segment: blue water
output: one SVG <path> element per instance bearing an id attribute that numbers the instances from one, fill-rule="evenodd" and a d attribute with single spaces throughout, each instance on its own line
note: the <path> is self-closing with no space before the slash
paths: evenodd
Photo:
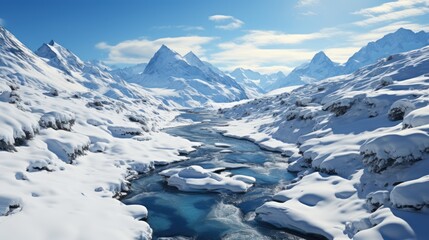
<path id="1" fill-rule="evenodd" d="M 225 123 L 223 119 L 217 119 L 216 115 L 197 113 L 184 113 L 179 117 L 200 121 L 208 118 L 212 121 L 192 125 L 172 128 L 165 130 L 170 134 L 183 137 L 190 140 L 205 143 L 202 147 L 189 155 L 189 160 L 156 168 L 156 170 L 133 181 L 129 195 L 122 201 L 127 204 L 141 204 L 147 207 L 149 214 L 147 221 L 154 231 L 153 235 L 154 239 L 161 237 L 185 237 L 193 239 L 300 239 L 296 236 L 254 220 L 254 213 L 255 209 L 271 198 L 273 194 L 283 187 L 287 182 L 295 177 L 285 169 L 287 159 L 276 153 L 262 150 L 256 145 L 248 141 L 225 137 L 213 130 L 214 126 Z M 210 167 L 226 167 L 231 173 L 252 176 L 256 178 L 256 184 L 246 193 L 191 193 L 181 192 L 165 183 L 164 178 L 158 174 L 162 170 L 174 167 L 184 167 L 190 165 L 199 165 L 205 168 Z M 233 153 L 221 153 L 225 148 L 214 147 L 215 142 L 228 143 Z"/>

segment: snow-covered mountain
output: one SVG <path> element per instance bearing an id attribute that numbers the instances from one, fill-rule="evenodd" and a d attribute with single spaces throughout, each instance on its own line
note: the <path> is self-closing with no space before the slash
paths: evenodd
<path id="1" fill-rule="evenodd" d="M 262 83 L 264 83 L 268 82 L 269 77 L 266 75 L 261 74 L 257 72 L 253 71 L 249 69 L 238 68 L 228 74 L 233 78 L 241 85 L 245 88 L 246 92 L 247 95 L 251 98 L 257 97 L 262 95 L 266 91 L 261 87 Z"/>
<path id="2" fill-rule="evenodd" d="M 254 141 L 265 148 L 281 152 L 287 157 L 289 171 L 298 172 L 298 177 L 291 183 L 283 187 L 272 199 L 256 209 L 257 218 L 276 226 L 321 235 L 329 239 L 425 239 L 429 234 L 429 230 L 423 222 L 427 222 L 429 218 L 427 210 L 429 194 L 429 45 L 420 49 L 394 55 L 362 68 L 352 74 L 333 77 L 313 84 L 305 85 L 291 92 L 273 96 L 269 96 L 219 111 L 234 120 L 227 126 L 218 128 L 228 136 L 244 138 Z"/>
<path id="3" fill-rule="evenodd" d="M 271 90 L 279 88 L 291 86 L 300 85 L 311 83 L 333 76 L 340 74 L 340 67 L 338 63 L 332 62 L 326 54 L 322 51 L 316 54 L 309 63 L 306 63 L 296 68 L 284 78 L 278 80 L 272 84 L 269 88 Z"/>
<path id="4" fill-rule="evenodd" d="M 247 98 L 244 89 L 236 82 L 232 78 L 213 69 L 213 67 L 203 62 L 192 53 L 187 54 L 186 58 L 163 45 L 155 54 L 149 62 L 142 74 L 136 76 L 128 81 L 139 84 L 144 87 L 153 89 L 154 92 L 164 97 L 166 102 L 175 103 L 185 107 L 195 107 L 212 102 L 228 102 L 235 101 Z"/>
<path id="5" fill-rule="evenodd" d="M 97 65 L 83 62 L 74 54 L 58 44 L 53 42 L 43 45 L 35 54 L 4 28 L 0 27 L 0 216 L 0 239 L 118 239 L 124 237 L 128 239 L 150 239 L 152 231 L 146 222 L 139 220 L 147 214 L 146 208 L 139 206 L 127 206 L 113 198 L 128 189 L 128 178 L 152 169 L 155 163 L 183 160 L 178 151 L 191 151 L 193 144 L 183 139 L 170 136 L 157 130 L 173 119 L 177 114 L 139 85 L 117 82 L 106 72 Z M 79 232 L 79 236 L 67 233 L 88 228 L 90 225 L 92 230 Z M 25 231 L 17 231 L 17 226 L 25 226 Z"/>
<path id="6" fill-rule="evenodd" d="M 260 90 L 256 88 L 256 91 L 260 93 L 264 93 L 265 92 L 269 89 L 271 85 L 279 79 L 282 79 L 286 77 L 283 72 L 279 72 L 271 74 L 262 74 L 258 72 L 248 69 L 241 68 L 237 68 L 229 74 L 238 82 L 242 82 L 251 88 L 255 88 L 255 85 L 264 91 L 260 91 Z"/>
<path id="7" fill-rule="evenodd" d="M 109 71 L 110 73 L 115 79 L 120 80 L 128 80 L 134 78 L 135 76 L 143 73 L 147 65 L 147 63 L 142 63 L 123 68 L 119 68 L 113 69 Z"/>
<path id="8" fill-rule="evenodd" d="M 269 87 L 270 90 L 287 86 L 300 85 L 321 80 L 329 77 L 352 73 L 362 67 L 374 63 L 383 58 L 389 57 L 390 55 L 417 49 L 429 45 L 429 33 L 422 31 L 416 33 L 411 30 L 400 28 L 396 32 L 387 34 L 382 38 L 374 42 L 369 43 L 351 56 L 345 64 L 339 64 L 332 62 L 324 52 L 317 53 L 309 63 L 306 63 L 296 68 L 286 77 L 278 80 Z"/>
<path id="9" fill-rule="evenodd" d="M 409 29 L 399 28 L 396 32 L 387 34 L 382 38 L 374 42 L 371 42 L 357 52 L 351 56 L 345 64 L 344 68 L 343 73 L 351 73 L 355 71 L 359 68 L 374 63 L 380 59 L 387 57 L 391 55 L 416 49 L 429 45 L 429 33 L 422 31 L 416 33 Z"/>
<path id="10" fill-rule="evenodd" d="M 113 98 L 121 98 L 125 96 L 130 97 L 135 97 L 139 96 L 139 91 L 131 90 L 132 87 L 120 79 L 115 79 L 109 72 L 108 67 L 98 61 L 84 62 L 72 52 L 54 41 L 50 41 L 48 44 L 44 43 L 35 53 L 48 64 L 64 73 L 69 81 L 76 81 L 83 85 L 87 88 L 98 92 Z M 143 89 L 142 92 L 146 92 Z"/>

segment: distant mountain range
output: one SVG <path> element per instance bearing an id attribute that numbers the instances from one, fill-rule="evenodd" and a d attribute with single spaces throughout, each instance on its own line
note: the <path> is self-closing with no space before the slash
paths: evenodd
<path id="1" fill-rule="evenodd" d="M 72 81 L 76 81 L 91 89 L 96 89 L 106 95 L 117 98 L 124 96 L 135 96 L 134 92 L 123 86 L 128 83 L 137 84 L 147 89 L 154 95 L 162 99 L 164 103 L 189 107 L 196 107 L 212 102 L 227 102 L 258 97 L 267 92 L 275 89 L 290 86 L 307 84 L 331 77 L 351 73 L 364 66 L 375 63 L 382 58 L 398 53 L 420 48 L 429 44 L 429 33 L 422 31 L 416 33 L 410 30 L 401 28 L 395 32 L 386 35 L 377 41 L 369 43 L 354 54 L 343 64 L 333 62 L 323 51 L 319 52 L 308 62 L 297 67 L 287 75 L 281 72 L 270 74 L 264 74 L 248 69 L 238 68 L 228 73 L 224 72 L 207 62 L 203 61 L 192 52 L 182 56 L 164 45 L 157 51 L 149 62 L 123 68 L 112 69 L 99 61 L 84 62 L 72 52 L 54 41 L 44 44 L 34 53 L 49 65 L 61 71 Z"/>
<path id="2" fill-rule="evenodd" d="M 271 85 L 265 89 L 272 90 L 278 88 L 295 85 L 300 85 L 317 81 L 330 77 L 339 75 L 352 73 L 360 68 L 374 63 L 381 59 L 391 55 L 416 49 L 429 45 L 429 33 L 422 31 L 416 33 L 407 29 L 400 28 L 396 32 L 385 35 L 384 37 L 374 42 L 369 43 L 351 56 L 345 64 L 340 64 L 332 62 L 324 52 L 317 53 L 309 63 L 306 63 L 294 69 L 287 77 L 279 79 Z"/>
<path id="3" fill-rule="evenodd" d="M 170 78 L 170 80 L 163 80 L 165 85 L 166 83 L 173 85 L 170 89 L 175 90 L 176 94 L 181 89 L 189 89 L 188 93 L 184 93 L 179 97 L 170 98 L 185 105 L 189 105 L 178 99 L 183 98 L 193 102 L 190 93 L 198 92 L 203 89 L 197 86 L 192 91 L 189 84 L 183 84 L 179 87 L 180 79 L 189 79 L 185 72 L 189 72 L 189 65 L 200 69 L 205 74 L 197 76 L 206 82 L 209 79 L 228 79 L 226 85 L 231 84 L 231 78 L 235 80 L 239 86 L 234 85 L 234 91 L 223 94 L 215 93 L 216 90 L 205 97 L 196 96 L 197 101 L 190 105 L 200 104 L 215 96 L 214 101 L 228 101 L 241 99 L 245 97 L 254 98 L 274 89 L 291 86 L 307 84 L 338 75 L 348 74 L 353 72 L 364 66 L 372 64 L 385 57 L 398 53 L 420 48 L 429 44 L 429 33 L 422 31 L 416 33 L 407 29 L 400 28 L 396 32 L 385 35 L 384 37 L 374 42 L 370 42 L 349 58 L 347 62 L 343 64 L 335 63 L 322 51 L 318 52 L 310 61 L 297 67 L 286 76 L 283 72 L 279 72 L 272 74 L 263 74 L 250 69 L 238 68 L 228 73 L 223 72 L 209 63 L 201 61 L 194 53 L 190 52 L 183 57 L 171 50 L 166 52 L 173 52 L 170 57 L 176 61 L 174 68 L 167 71 L 162 69 L 168 67 L 157 61 L 152 61 L 152 68 L 156 67 L 160 71 L 156 73 L 150 70 L 144 74 L 147 64 L 141 64 L 125 68 L 112 70 L 110 73 L 117 79 L 122 79 L 140 84 L 145 87 L 155 88 L 158 87 L 164 88 L 166 86 L 157 81 L 150 82 L 149 78 Z M 183 59 L 181 64 L 177 63 L 178 59 Z M 209 93 L 203 90 L 202 95 Z M 178 69 L 182 67 L 188 70 Z M 171 91 L 166 94 L 173 94 Z M 231 96 L 236 94 L 236 98 Z M 172 81 L 173 76 L 176 80 Z"/>

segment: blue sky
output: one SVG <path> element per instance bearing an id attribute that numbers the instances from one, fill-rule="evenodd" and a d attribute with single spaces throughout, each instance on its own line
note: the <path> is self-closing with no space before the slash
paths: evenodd
<path id="1" fill-rule="evenodd" d="M 120 65 L 147 62 L 156 50 L 163 44 L 182 54 L 191 50 L 202 58 L 225 70 L 231 70 L 236 67 L 251 68 L 260 72 L 289 71 L 294 67 L 310 59 L 317 52 L 323 49 L 333 61 L 345 62 L 349 56 L 367 43 L 401 27 L 409 28 L 416 31 L 429 29 L 429 0 L 265 0 L 152 0 L 131 0 L 127 1 L 111 0 L 42 0 L 38 1 L 20 0 L 0 0 L 0 22 L 30 48 L 35 50 L 43 43 L 52 39 L 71 50 L 84 60 L 100 59 L 112 64 Z"/>

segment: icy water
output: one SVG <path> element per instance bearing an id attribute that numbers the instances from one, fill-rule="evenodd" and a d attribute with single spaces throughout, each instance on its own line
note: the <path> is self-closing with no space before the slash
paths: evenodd
<path id="1" fill-rule="evenodd" d="M 149 212 L 148 222 L 154 231 L 153 235 L 154 239 L 169 237 L 168 239 L 293 239 L 301 239 L 296 236 L 255 220 L 254 211 L 285 185 L 289 181 L 295 177 L 286 170 L 286 159 L 279 154 L 262 150 L 252 142 L 225 137 L 213 130 L 213 127 L 225 123 L 214 115 L 199 113 L 184 113 L 180 117 L 203 122 L 194 125 L 171 128 L 166 130 L 170 134 L 183 137 L 192 141 L 202 142 L 204 145 L 189 155 L 189 160 L 156 168 L 156 170 L 137 179 L 132 182 L 131 191 L 127 197 L 122 200 L 127 204 L 140 204 L 146 206 Z M 246 193 L 188 193 L 179 191 L 175 188 L 167 185 L 162 177 L 158 173 L 163 170 L 174 167 L 185 167 L 191 165 L 199 165 L 205 168 L 220 167 L 225 167 L 234 174 L 241 174 L 256 177 L 256 184 Z M 225 143 L 232 146 L 229 148 L 215 147 L 214 143 Z M 221 153 L 226 149 L 230 149 L 232 153 Z"/>

